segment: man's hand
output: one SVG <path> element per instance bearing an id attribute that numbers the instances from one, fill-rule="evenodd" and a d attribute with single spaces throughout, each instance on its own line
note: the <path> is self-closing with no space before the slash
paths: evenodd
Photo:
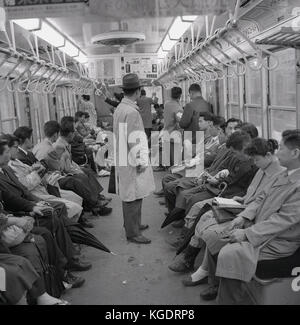
<path id="1" fill-rule="evenodd" d="M 36 205 L 33 209 L 33 213 L 37 215 L 41 216 L 45 215 L 43 213 L 43 211 L 45 208 L 46 207 Z"/>
<path id="2" fill-rule="evenodd" d="M 232 221 L 229 227 L 229 230 L 232 231 L 235 229 L 242 229 L 244 226 L 247 220 L 245 218 L 241 217 L 238 217 Z"/>
<path id="3" fill-rule="evenodd" d="M 45 170 L 45 167 L 40 163 L 36 163 L 32 165 L 32 170 L 35 171 L 40 172 Z"/>
<path id="4" fill-rule="evenodd" d="M 234 200 L 239 203 L 243 203 L 244 201 L 245 200 L 241 197 L 236 196 L 232 198 L 234 199 L 232 200 Z"/>
<path id="5" fill-rule="evenodd" d="M 145 166 L 139 165 L 135 168 L 137 169 L 137 173 L 141 174 L 142 173 L 146 171 L 147 167 Z"/>
<path id="6" fill-rule="evenodd" d="M 238 229 L 240 230 L 235 230 L 231 232 L 229 236 L 230 240 L 230 243 L 240 243 L 246 241 L 247 241 L 247 237 L 245 233 L 245 230 Z"/>
<path id="7" fill-rule="evenodd" d="M 215 186 L 219 184 L 219 181 L 214 177 L 211 176 L 207 178 L 207 182 L 212 185 L 216 185 Z"/>
<path id="8" fill-rule="evenodd" d="M 48 202 L 44 201 L 41 201 L 37 203 L 37 207 L 38 206 L 43 208 L 48 207 L 50 206 Z"/>

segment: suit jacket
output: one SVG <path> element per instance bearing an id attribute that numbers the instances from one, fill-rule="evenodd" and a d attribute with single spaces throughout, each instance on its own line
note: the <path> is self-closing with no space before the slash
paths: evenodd
<path id="1" fill-rule="evenodd" d="M 21 212 L 19 211 L 28 212 L 32 212 L 33 209 L 37 202 L 41 201 L 29 192 L 18 180 L 14 173 L 10 167 L 6 167 L 2 169 L 6 174 L 0 172 L 0 190 L 2 193 L 2 197 L 5 209 L 9 211 L 16 212 Z"/>
<path id="2" fill-rule="evenodd" d="M 66 142 L 62 137 L 59 137 L 57 141 L 54 143 L 53 147 L 63 149 L 63 153 L 60 162 L 61 167 L 60 170 L 64 172 L 66 174 L 78 174 L 82 173 L 80 168 L 72 159 L 71 145 Z"/>
<path id="3" fill-rule="evenodd" d="M 23 150 L 18 149 L 17 159 L 24 163 L 25 164 L 31 166 L 39 161 L 37 159 L 32 152 L 28 151 L 26 155 Z"/>
<path id="4" fill-rule="evenodd" d="M 199 131 L 199 119 L 200 113 L 206 112 L 213 113 L 213 111 L 212 106 L 201 97 L 199 97 L 194 100 L 185 106 L 187 107 L 184 108 L 184 112 L 181 120 L 179 124 L 181 128 L 185 131 L 192 131 L 193 133 L 193 142 L 195 145 L 196 141 L 196 132 Z"/>

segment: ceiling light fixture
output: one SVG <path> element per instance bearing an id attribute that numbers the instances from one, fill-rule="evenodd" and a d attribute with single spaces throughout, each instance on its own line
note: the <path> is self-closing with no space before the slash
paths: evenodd
<path id="1" fill-rule="evenodd" d="M 163 59 L 167 56 L 168 52 L 172 50 L 172 48 L 176 45 L 178 41 L 186 32 L 192 25 L 195 20 L 196 20 L 198 16 L 178 16 L 180 17 L 176 17 L 162 42 L 160 47 L 157 53 L 159 59 Z"/>
<path id="2" fill-rule="evenodd" d="M 18 25 L 24 29 L 28 30 L 29 31 L 39 30 L 41 27 L 41 20 L 39 18 L 36 18 L 32 19 L 21 19 L 13 20 L 14 23 Z"/>
<path id="3" fill-rule="evenodd" d="M 67 40 L 65 43 L 65 45 L 61 47 L 59 47 L 60 50 L 66 54 L 71 57 L 78 57 L 79 55 L 79 48 L 78 48 L 72 44 L 72 43 Z"/>
<path id="4" fill-rule="evenodd" d="M 61 47 L 65 45 L 65 38 L 58 32 L 52 27 L 50 25 L 43 21 L 41 25 L 41 29 L 33 32 L 35 35 L 44 40 L 55 47 Z"/>

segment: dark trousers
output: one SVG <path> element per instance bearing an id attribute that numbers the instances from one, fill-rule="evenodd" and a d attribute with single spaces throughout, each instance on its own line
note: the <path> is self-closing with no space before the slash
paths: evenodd
<path id="1" fill-rule="evenodd" d="M 140 236 L 141 234 L 140 228 L 141 224 L 142 210 L 142 206 L 143 200 L 135 200 L 137 201 L 129 202 L 123 202 L 123 209 L 124 225 L 126 233 L 126 235 L 128 239 Z"/>
<path id="2" fill-rule="evenodd" d="M 48 218 L 42 217 L 38 218 L 36 225 L 38 227 L 44 227 L 48 229 L 52 233 L 59 248 L 67 260 L 68 262 L 72 262 L 74 255 L 74 249 L 72 241 L 65 225 L 65 220 L 67 220 L 66 214 L 67 212 L 66 206 L 60 202 L 50 202 L 50 205 L 54 208 L 56 213 L 52 218 Z"/>
<path id="3" fill-rule="evenodd" d="M 59 184 L 62 189 L 72 191 L 78 195 L 83 198 L 83 205 L 85 210 L 89 211 L 96 207 L 98 200 L 98 196 L 96 192 L 92 191 L 86 179 L 86 175 L 74 175 L 72 176 L 68 176 L 63 178 L 59 180 Z"/>

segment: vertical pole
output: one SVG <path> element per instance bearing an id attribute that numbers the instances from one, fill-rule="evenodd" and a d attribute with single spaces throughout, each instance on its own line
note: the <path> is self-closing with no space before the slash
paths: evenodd
<path id="1" fill-rule="evenodd" d="M 228 104 L 228 77 L 227 77 L 223 79 L 223 98 L 224 106 L 224 110 L 223 115 L 224 113 L 224 117 L 227 121 L 229 119 Z M 222 116 L 222 111 L 221 114 Z"/>
<path id="2" fill-rule="evenodd" d="M 264 66 L 261 71 L 261 77 L 262 97 L 262 136 L 267 139 L 269 138 L 269 132 L 268 113 L 268 73 L 266 68 L 265 70 Z"/>
<path id="3" fill-rule="evenodd" d="M 244 76 L 240 76 L 238 77 L 239 91 L 239 106 L 240 118 L 243 122 L 245 121 L 244 106 Z M 240 66 L 238 66 L 239 71 L 240 70 Z"/>

